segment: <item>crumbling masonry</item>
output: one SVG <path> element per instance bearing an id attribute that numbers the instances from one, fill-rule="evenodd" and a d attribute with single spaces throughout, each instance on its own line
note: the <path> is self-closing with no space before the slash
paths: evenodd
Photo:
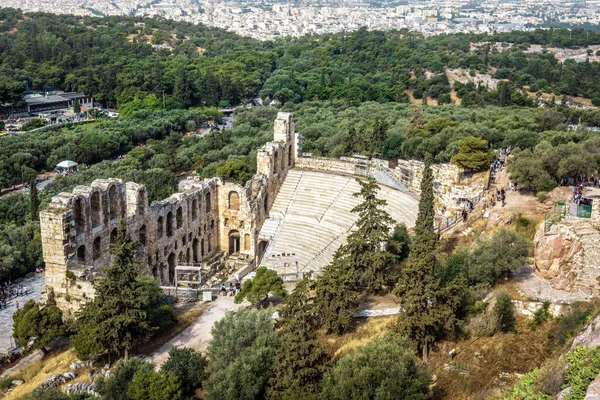
<path id="1" fill-rule="evenodd" d="M 146 189 L 138 184 L 114 179 L 98 179 L 89 186 L 78 186 L 70 193 L 61 193 L 54 197 L 46 209 L 40 213 L 43 254 L 46 265 L 46 298 L 53 298 L 67 316 L 71 316 L 87 301 L 94 297 L 93 280 L 102 275 L 101 268 L 110 265 L 109 245 L 114 240 L 121 219 L 125 220 L 129 231 L 138 244 L 138 264 L 143 273 L 154 277 L 164 286 L 172 285 L 177 264 L 197 264 L 206 266 L 213 262 L 224 262 L 239 267 L 253 265 L 261 256 L 267 243 L 258 241 L 258 234 L 288 170 L 294 167 L 297 156 L 301 150 L 300 134 L 295 133 L 291 113 L 278 113 L 274 126 L 274 140 L 257 151 L 257 174 L 244 186 L 214 178 L 207 180 L 190 179 L 180 183 L 179 192 L 164 200 L 148 204 Z"/>

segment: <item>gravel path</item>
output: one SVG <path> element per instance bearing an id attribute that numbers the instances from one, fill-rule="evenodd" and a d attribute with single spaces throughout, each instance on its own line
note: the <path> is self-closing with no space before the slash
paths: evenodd
<path id="1" fill-rule="evenodd" d="M 168 358 L 168 353 L 172 347 L 178 348 L 185 347 L 193 348 L 200 351 L 204 351 L 212 337 L 211 333 L 211 329 L 215 322 L 221 319 L 227 311 L 231 310 L 235 311 L 241 307 L 249 305 L 246 301 L 241 304 L 234 304 L 233 297 L 223 297 L 219 296 L 201 316 L 196 321 L 180 334 L 165 344 L 155 353 L 151 356 L 151 360 L 158 366 L 162 365 Z"/>

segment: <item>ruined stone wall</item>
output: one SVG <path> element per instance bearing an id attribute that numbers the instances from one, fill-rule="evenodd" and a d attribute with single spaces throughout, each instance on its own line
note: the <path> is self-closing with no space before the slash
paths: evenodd
<path id="1" fill-rule="evenodd" d="M 148 204 L 146 189 L 135 183 L 125 183 L 117 179 L 98 179 L 88 186 L 78 186 L 70 193 L 61 193 L 53 198 L 47 208 L 40 213 L 43 253 L 46 266 L 46 298 L 52 297 L 67 316 L 72 316 L 83 304 L 94 296 L 93 280 L 102 276 L 101 268 L 110 265 L 109 245 L 115 239 L 120 220 L 125 220 L 129 232 L 138 243 L 137 261 L 141 272 L 156 278 L 161 285 L 172 285 L 174 281 L 175 267 L 182 264 L 202 263 L 224 252 L 242 262 L 251 263 L 258 251 L 257 240 L 258 234 L 288 170 L 294 167 L 301 138 L 295 133 L 291 113 L 279 113 L 275 123 L 275 141 L 268 143 L 257 152 L 258 173 L 245 186 L 223 182 L 217 178 L 206 180 L 192 178 L 181 182 L 177 193 L 164 200 Z"/>

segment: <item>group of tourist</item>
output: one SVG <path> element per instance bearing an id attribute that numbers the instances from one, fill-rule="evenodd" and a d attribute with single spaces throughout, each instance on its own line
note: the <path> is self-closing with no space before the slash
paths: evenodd
<path id="1" fill-rule="evenodd" d="M 236 279 L 235 286 L 234 286 L 233 282 L 229 282 L 229 287 L 227 290 L 224 284 L 221 285 L 220 294 L 223 296 L 228 296 L 232 297 L 234 296 L 241 291 L 241 284 L 238 279 L 237 281 Z"/>
<path id="2" fill-rule="evenodd" d="M 13 285 L 9 282 L 5 282 L 4 285 L 0 285 L 0 309 L 7 309 L 9 300 L 15 299 L 21 296 L 24 296 L 28 294 L 28 290 L 27 286 L 23 285 Z M 17 309 L 21 306 L 18 300 L 15 302 Z"/>
<path id="3" fill-rule="evenodd" d="M 589 176 L 582 174 L 575 178 L 571 177 L 567 178 L 561 178 L 560 182 L 560 186 L 565 186 L 586 187 L 584 186 L 591 187 L 600 187 L 600 175 L 595 175 Z"/>

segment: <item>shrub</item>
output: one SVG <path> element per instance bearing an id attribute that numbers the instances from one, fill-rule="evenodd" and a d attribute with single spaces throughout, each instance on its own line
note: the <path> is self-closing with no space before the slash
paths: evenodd
<path id="1" fill-rule="evenodd" d="M 126 394 L 128 391 L 129 386 L 136 374 L 141 373 L 149 372 L 154 370 L 154 365 L 147 361 L 137 358 L 132 358 L 126 362 L 122 361 L 118 361 L 113 371 L 113 375 L 105 381 L 102 377 L 96 381 L 96 391 L 101 395 L 104 400 L 129 400 L 130 398 Z"/>
<path id="2" fill-rule="evenodd" d="M 470 335 L 478 337 L 490 337 L 494 335 L 499 329 L 499 323 L 497 314 L 493 312 L 488 313 L 483 313 L 473 316 L 470 320 L 466 328 L 467 331 Z"/>
<path id="3" fill-rule="evenodd" d="M 531 240 L 535 236 L 536 230 L 536 224 L 530 219 L 526 217 L 525 218 L 520 212 L 516 219 L 516 225 L 515 230 L 519 233 Z"/>
<path id="4" fill-rule="evenodd" d="M 377 337 L 366 345 L 358 348 L 355 353 L 342 357 L 332 369 L 325 375 L 324 382 L 323 398 L 327 400 L 364 399 L 427 399 L 429 392 L 430 372 L 417 361 L 405 340 L 394 335 L 387 335 Z"/>
<path id="5" fill-rule="evenodd" d="M 498 329 L 504 333 L 516 332 L 515 325 L 515 320 L 514 309 L 511 298 L 509 294 L 505 292 L 498 295 L 493 311 L 497 318 L 498 324 Z"/>
<path id="6" fill-rule="evenodd" d="M 533 318 L 528 324 L 529 328 L 534 332 L 537 328 L 537 327 L 541 325 L 548 320 L 552 318 L 552 316 L 549 311 L 550 301 L 544 301 L 541 307 L 536 310 L 533 316 Z"/>
<path id="7" fill-rule="evenodd" d="M 584 399 L 589 384 L 596 378 L 600 372 L 600 347 L 589 348 L 583 347 L 578 347 L 573 351 L 566 354 L 565 357 L 569 363 L 565 378 L 565 387 L 571 387 L 571 391 L 567 395 L 563 397 L 563 400 Z"/>
<path id="8" fill-rule="evenodd" d="M 169 358 L 161 368 L 162 371 L 173 373 L 179 380 L 181 384 L 181 387 L 185 394 L 192 394 L 196 388 L 201 387 L 201 381 L 206 363 L 200 352 L 189 348 L 172 348 L 169 352 Z"/>
<path id="9" fill-rule="evenodd" d="M 600 96 L 598 97 L 594 97 L 592 100 L 592 104 L 595 106 L 600 107 Z"/>
<path id="10" fill-rule="evenodd" d="M 588 303 L 575 302 L 569 306 L 567 311 L 557 318 L 558 323 L 556 328 L 554 328 L 551 334 L 554 339 L 558 340 L 559 343 L 564 344 L 567 339 L 577 334 L 579 330 L 591 322 L 596 310 L 596 304 Z"/>
<path id="11" fill-rule="evenodd" d="M 539 202 L 544 202 L 548 199 L 549 195 L 549 192 L 545 191 L 539 191 L 538 193 L 537 191 L 536 197 Z"/>

